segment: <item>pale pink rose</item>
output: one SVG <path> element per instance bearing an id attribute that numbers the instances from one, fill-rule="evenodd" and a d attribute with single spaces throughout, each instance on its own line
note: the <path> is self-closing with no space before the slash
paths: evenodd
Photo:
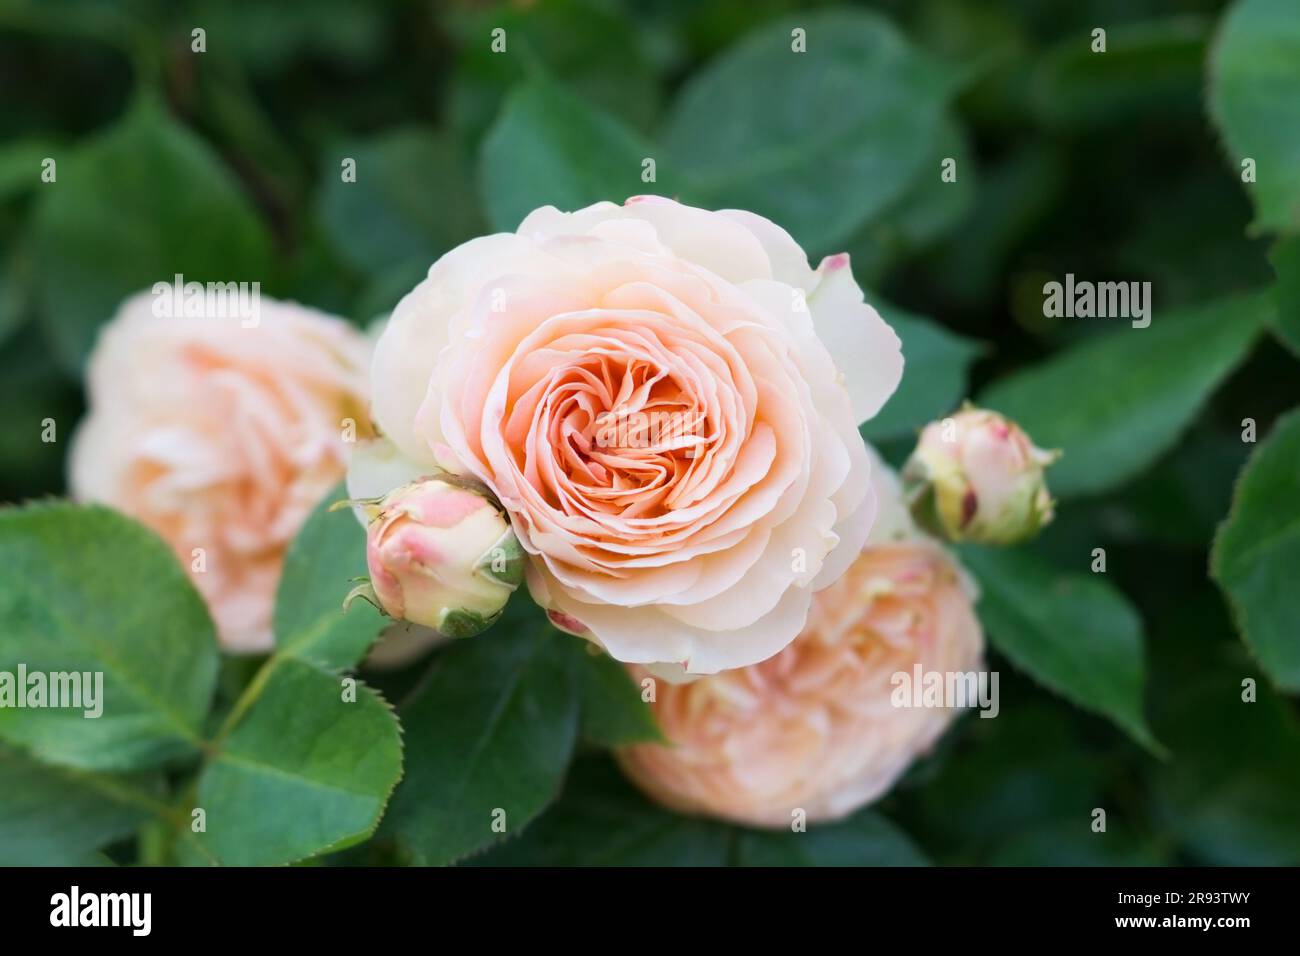
<path id="1" fill-rule="evenodd" d="M 154 297 L 145 292 L 127 301 L 102 332 L 89 363 L 87 385 L 89 413 L 79 427 L 70 456 L 70 487 L 76 499 L 106 503 L 151 527 L 169 543 L 207 601 L 225 649 L 256 652 L 272 646 L 271 617 L 284 551 L 311 510 L 346 471 L 346 418 L 365 430 L 365 369 L 369 353 L 368 340 L 345 322 L 298 305 L 261 299 L 256 325 L 237 317 L 154 315 Z"/>
<path id="2" fill-rule="evenodd" d="M 875 513 L 867 456 L 856 426 L 880 407 L 899 382 L 903 363 L 898 338 L 864 300 L 842 253 L 813 270 L 791 236 L 763 218 L 740 211 L 709 212 L 657 197 L 635 197 L 622 206 L 603 202 L 568 215 L 548 206 L 529 215 L 517 232 L 474 239 L 445 255 L 395 310 L 375 350 L 372 411 L 380 428 L 417 476 L 436 464 L 470 473 L 486 483 L 505 506 L 530 561 L 527 578 L 531 594 L 563 628 L 592 638 L 618 660 L 668 665 L 708 674 L 761 661 L 788 645 L 805 623 L 813 591 L 835 580 L 860 550 Z M 357 456 L 350 481 L 354 496 L 380 494 L 392 487 L 391 453 L 372 476 L 366 455 Z"/>
<path id="3" fill-rule="evenodd" d="M 678 685 L 658 681 L 653 708 L 669 745 L 639 745 L 618 751 L 619 761 L 627 775 L 652 798 L 673 809 L 764 827 L 789 828 L 801 809 L 809 822 L 840 819 L 882 795 L 916 758 L 931 747 L 960 710 L 896 706 L 895 695 L 904 688 L 899 674 L 966 672 L 980 669 L 983 640 L 964 575 L 935 542 L 915 538 L 870 544 L 840 580 L 816 595 L 806 629 L 789 647 L 762 663 Z M 646 676 L 641 668 L 632 669 L 638 681 Z"/>

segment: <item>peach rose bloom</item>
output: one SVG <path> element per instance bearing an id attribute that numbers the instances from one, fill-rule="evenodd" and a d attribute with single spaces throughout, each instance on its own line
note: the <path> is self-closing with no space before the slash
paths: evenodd
<path id="1" fill-rule="evenodd" d="M 527 580 L 532 596 L 561 625 L 602 645 L 614 658 L 705 674 L 756 663 L 789 645 L 805 624 L 814 590 L 836 580 L 860 550 L 875 513 L 868 458 L 856 426 L 877 411 L 896 386 L 903 371 L 899 340 L 863 298 L 842 253 L 811 269 L 801 248 L 779 226 L 748 212 L 699 210 L 660 197 L 635 197 L 622 206 L 603 202 L 567 215 L 549 206 L 530 214 L 516 232 L 475 239 L 446 254 L 396 308 L 375 349 L 372 408 L 377 425 L 396 450 L 376 451 L 378 478 L 359 454 L 350 481 L 354 497 L 380 495 L 394 486 L 393 454 L 407 460 L 405 478 L 425 473 L 435 464 L 473 475 L 488 485 L 506 508 L 529 561 Z"/>
<path id="2" fill-rule="evenodd" d="M 960 711 L 953 709 L 893 706 L 891 677 L 920 665 L 923 673 L 980 670 L 984 642 L 965 575 L 938 544 L 906 532 L 901 523 L 867 547 L 840 580 L 815 596 L 807 627 L 789 647 L 762 663 L 684 684 L 658 682 L 653 708 L 669 745 L 637 745 L 617 753 L 624 771 L 648 795 L 673 809 L 765 827 L 789 827 L 797 807 L 812 821 L 840 819 L 884 794 L 915 758 L 930 748 Z M 643 669 L 633 668 L 637 681 L 647 676 Z"/>
<path id="3" fill-rule="evenodd" d="M 166 539 L 208 603 L 224 648 L 241 652 L 263 651 L 272 647 L 271 614 L 285 550 L 313 508 L 346 470 L 345 418 L 365 429 L 365 368 L 370 352 L 367 338 L 343 321 L 295 304 L 262 299 L 256 326 L 235 317 L 156 317 L 150 292 L 127 300 L 101 333 L 89 363 L 87 386 L 89 413 L 78 428 L 70 456 L 70 488 L 76 499 L 106 503 L 142 522 Z M 203 571 L 196 571 L 194 549 L 202 548 Z"/>

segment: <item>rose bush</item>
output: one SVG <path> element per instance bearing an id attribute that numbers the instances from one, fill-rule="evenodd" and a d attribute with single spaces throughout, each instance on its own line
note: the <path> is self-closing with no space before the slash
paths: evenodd
<path id="1" fill-rule="evenodd" d="M 285 549 L 319 500 L 342 476 L 346 467 L 345 420 L 364 428 L 368 340 L 344 321 L 296 304 L 262 299 L 257 325 L 215 313 L 189 317 L 155 316 L 149 292 L 128 299 L 101 334 L 86 373 L 89 413 L 77 431 L 69 460 L 69 482 L 74 498 L 108 504 L 148 525 L 170 544 L 210 606 L 223 647 L 236 651 L 267 650 L 271 645 L 271 612 Z"/>
<path id="2" fill-rule="evenodd" d="M 835 582 L 862 548 L 875 513 L 867 453 L 856 428 L 895 390 L 903 368 L 898 338 L 864 300 L 844 254 L 826 258 L 815 271 L 787 232 L 759 216 L 739 211 L 710 212 L 649 195 L 565 213 L 548 206 L 529 215 L 516 231 L 472 240 L 446 254 L 398 305 L 377 344 L 372 371 L 374 421 L 405 460 L 408 478 L 439 465 L 483 480 L 501 501 L 530 560 L 527 578 L 532 597 L 567 627 L 592 638 L 619 660 L 711 673 L 758 662 L 785 648 L 805 624 L 814 590 Z M 403 471 L 382 446 L 357 456 L 349 484 L 355 496 L 383 494 Z"/>

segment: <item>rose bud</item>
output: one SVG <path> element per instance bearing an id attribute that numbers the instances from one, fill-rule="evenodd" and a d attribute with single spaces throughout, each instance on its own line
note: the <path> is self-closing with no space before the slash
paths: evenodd
<path id="1" fill-rule="evenodd" d="M 950 540 L 1006 545 L 1028 539 L 1053 518 L 1053 504 L 1045 484 L 1044 470 L 1062 454 L 1037 448 L 1019 426 L 994 412 L 968 405 L 950 419 L 928 423 L 902 473 L 905 493 L 913 515 L 923 527 Z"/>
<path id="2" fill-rule="evenodd" d="M 494 623 L 523 576 L 524 554 L 506 516 L 488 492 L 469 479 L 449 474 L 419 479 L 398 488 L 376 501 L 368 502 L 367 560 L 371 581 L 356 592 L 370 598 L 390 617 L 429 627 L 448 637 L 471 637 Z"/>

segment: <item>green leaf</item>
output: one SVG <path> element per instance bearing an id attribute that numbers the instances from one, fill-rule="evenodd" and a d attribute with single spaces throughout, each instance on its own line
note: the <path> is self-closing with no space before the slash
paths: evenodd
<path id="1" fill-rule="evenodd" d="M 369 140 L 345 142 L 332 149 L 323 163 L 324 171 L 318 195 L 318 217 L 341 258 L 357 269 L 372 276 L 383 275 L 406 263 L 419 263 L 426 270 L 443 252 L 485 231 L 471 192 L 464 187 L 470 176 L 458 142 L 423 129 L 410 127 L 392 130 Z M 346 158 L 355 160 L 355 182 L 343 182 L 340 163 Z"/>
<path id="2" fill-rule="evenodd" d="M 978 608 L 989 642 L 1018 668 L 1078 706 L 1109 718 L 1145 747 L 1158 755 L 1162 748 L 1152 735 L 1143 716 L 1143 632 L 1141 619 L 1122 593 L 1096 574 L 1064 573 L 1051 568 L 1030 552 L 972 548 L 962 548 L 962 557 L 978 578 L 981 592 Z"/>
<path id="3" fill-rule="evenodd" d="M 1105 53 L 1094 53 L 1089 32 L 1071 30 L 1065 39 L 1043 57 L 1034 76 L 1031 95 L 1034 111 L 1045 124 L 1071 130 L 1130 123 L 1151 115 L 1198 115 L 1202 83 L 1202 66 L 1210 25 L 1202 16 L 1178 15 L 1109 27 Z"/>
<path id="4" fill-rule="evenodd" d="M 1286 700 L 1261 683 L 1256 685 L 1256 700 L 1245 700 L 1244 679 L 1251 669 L 1215 656 L 1212 669 L 1179 680 L 1171 689 L 1167 711 L 1157 715 L 1157 727 L 1173 752 L 1173 759 L 1159 766 L 1153 780 L 1154 804 L 1169 830 L 1198 862 L 1227 866 L 1292 866 L 1300 864 L 1300 825 L 1295 812 L 1300 803 L 1300 728 Z"/>
<path id="5" fill-rule="evenodd" d="M 12 257 L 6 264 L 5 272 L 0 273 L 0 345 L 4 344 L 9 337 L 24 325 L 29 313 L 28 290 L 25 285 L 23 276 L 20 271 L 23 266 Z"/>
<path id="6" fill-rule="evenodd" d="M 923 866 L 929 864 L 924 855 L 908 836 L 888 819 L 870 810 L 862 810 L 840 823 L 812 825 L 804 833 L 784 832 L 743 831 L 737 842 L 736 863 L 745 866 Z"/>
<path id="7" fill-rule="evenodd" d="M 901 338 L 906 371 L 898 388 L 879 413 L 862 427 L 863 436 L 874 442 L 915 433 L 930 420 L 953 410 L 965 395 L 968 368 L 983 350 L 980 344 L 960 336 L 929 320 L 883 303 L 869 295 L 868 299 Z"/>
<path id="8" fill-rule="evenodd" d="M 1208 397 L 1247 355 L 1273 308 L 1266 294 L 1251 294 L 1217 300 L 1209 304 L 1153 316 L 1149 328 L 1132 328 L 1123 320 L 1075 320 L 1124 322 L 1123 328 L 1099 334 L 1039 364 L 997 382 L 979 394 L 978 403 L 1017 420 L 1040 447 L 1062 449 L 1065 456 L 1048 471 L 1048 488 L 1061 497 L 1106 491 L 1136 475 L 1173 446 Z"/>
<path id="9" fill-rule="evenodd" d="M 1278 241 L 1271 250 L 1270 261 L 1277 278 L 1274 292 L 1276 307 L 1272 329 L 1277 336 L 1296 356 L 1300 358 L 1300 237 L 1290 237 Z"/>
<path id="10" fill-rule="evenodd" d="M 1261 666 L 1282 689 L 1300 693 L 1300 590 L 1296 586 L 1296 569 L 1300 567 L 1300 409 L 1281 418 L 1250 458 L 1238 481 L 1231 510 L 1215 539 L 1210 572 L 1232 602 L 1240 632 Z"/>
<path id="11" fill-rule="evenodd" d="M 1300 165 L 1300 19 L 1291 0 L 1238 0 L 1226 15 L 1210 56 L 1209 105 L 1211 115 L 1224 137 L 1231 168 L 1240 176 L 1244 159 L 1254 159 L 1256 182 L 1243 185 L 1252 197 L 1256 209 L 1255 229 L 1287 232 L 1300 229 L 1300 178 L 1295 174 Z"/>
<path id="12" fill-rule="evenodd" d="M 1139 834 L 1122 820 L 1109 820 L 1106 832 L 1092 832 L 1090 814 L 1084 813 L 1071 818 L 1019 829 L 997 848 L 987 861 L 990 866 L 1034 867 L 1057 866 L 1079 867 L 1162 866 L 1171 863 L 1157 838 Z"/>
<path id="13" fill-rule="evenodd" d="M 385 827 L 417 865 L 449 864 L 502 838 L 494 826 L 504 825 L 506 834 L 517 833 L 556 797 L 574 748 L 579 716 L 570 642 L 577 639 L 551 630 L 497 631 L 450 645 L 435 661 L 425 684 L 401 711 L 406 737 L 419 743 L 410 753 L 406 778 L 396 794 Z"/>
<path id="14" fill-rule="evenodd" d="M 664 142 L 674 173 L 682 175 L 686 200 L 711 208 L 734 207 L 758 212 L 786 228 L 812 254 L 829 252 L 905 193 L 931 155 L 941 130 L 945 104 L 954 87 L 953 77 L 914 49 L 886 19 L 865 11 L 829 10 L 763 26 L 740 41 L 690 79 L 676 101 L 666 124 Z M 793 52 L 791 30 L 806 29 L 807 52 Z"/>
<path id="15" fill-rule="evenodd" d="M 6 571 L 0 582 L 0 671 L 54 672 L 102 674 L 102 716 L 85 718 L 85 709 L 0 709 L 0 737 L 21 745 L 43 761 L 91 769 L 132 769 L 153 766 L 194 751 L 215 685 L 218 657 L 213 627 L 202 600 L 166 545 L 143 527 L 110 509 L 57 503 L 0 511 L 0 564 Z"/>
<path id="16" fill-rule="evenodd" d="M 626 667 L 587 642 L 568 642 L 577 658 L 578 689 L 580 697 L 580 732 L 583 740 L 601 747 L 615 747 L 646 742 L 665 742 L 651 707 L 642 700 L 640 687 L 633 681 Z"/>
<path id="17" fill-rule="evenodd" d="M 93 344 L 98 327 L 109 319 L 124 298 L 182 273 L 186 281 L 261 281 L 267 277 L 270 241 L 242 189 L 209 146 L 154 105 L 138 105 L 124 121 L 59 162 L 57 182 L 44 191 L 31 228 L 38 291 L 57 355 L 68 370 L 76 372 Z"/>
<path id="18" fill-rule="evenodd" d="M 1002 707 L 996 719 L 972 719 L 961 724 L 961 740 L 933 778 L 899 798 L 908 816 L 905 824 L 914 832 L 925 833 L 931 843 L 951 848 L 939 861 L 964 864 L 987 862 L 987 855 L 1025 831 L 1044 828 L 1061 819 L 1083 820 L 1085 828 L 1105 786 L 1106 765 L 1080 739 L 1078 717 L 1052 699 L 1024 691 L 1016 696 L 1015 707 Z M 1016 692 L 1016 674 L 1003 674 L 999 692 L 1005 695 Z"/>
<path id="19" fill-rule="evenodd" d="M 511 866 L 724 866 L 728 861 L 734 829 L 718 822 L 678 815 L 650 803 L 624 779 L 610 758 L 595 755 L 576 760 L 559 802 L 521 834 L 469 861 L 476 865 Z"/>
<path id="20" fill-rule="evenodd" d="M 620 203 L 631 195 L 663 191 L 663 187 L 642 182 L 642 160 L 655 157 L 655 151 L 620 120 L 589 105 L 551 81 L 536 80 L 515 89 L 507 99 L 503 111 L 482 144 L 480 160 L 480 185 L 490 224 L 497 230 L 514 230 L 529 212 L 548 203 L 568 212 L 602 200 Z"/>
<path id="21" fill-rule="evenodd" d="M 932 245 L 949 233 L 969 214 L 977 193 L 978 174 L 969 137 L 959 123 L 950 116 L 945 116 L 931 156 L 921 167 L 905 192 L 845 245 L 852 258 L 854 274 L 861 285 L 875 285 L 898 262 Z M 955 180 L 948 182 L 943 178 L 946 160 L 953 160 Z"/>
<path id="22" fill-rule="evenodd" d="M 354 601 L 344 613 L 343 600 L 354 586 L 356 578 L 366 576 L 365 532 L 350 509 L 329 512 L 330 504 L 348 497 L 342 484 L 327 494 L 314 510 L 287 551 L 276 600 L 273 624 L 278 652 L 316 663 L 328 669 L 345 669 L 357 665 L 386 625 L 386 618 L 366 601 Z"/>
<path id="23" fill-rule="evenodd" d="M 395 714 L 384 700 L 364 685 L 355 685 L 355 700 L 346 700 L 343 678 L 304 661 L 278 657 L 269 664 L 254 703 L 225 739 L 215 742 L 216 750 L 199 778 L 195 807 L 204 809 L 206 830 L 182 847 L 191 862 L 212 862 L 240 866 L 283 864 L 346 848 L 372 835 L 402 771 L 401 733 Z"/>
<path id="24" fill-rule="evenodd" d="M 35 190 L 39 186 L 53 188 L 55 184 L 44 183 L 42 179 L 44 168 L 42 164 L 46 158 L 58 159 L 60 152 L 53 143 L 41 140 L 25 139 L 9 143 L 0 148 L 0 203 Z"/>
<path id="25" fill-rule="evenodd" d="M 612 112 L 639 129 L 647 129 L 659 106 L 660 86 L 643 50 L 649 33 L 641 17 L 634 24 L 625 13 L 600 0 L 550 0 L 534 5 L 495 4 L 484 7 L 456 5 L 447 10 L 442 22 L 457 44 L 455 72 L 448 89 L 450 119 L 476 142 L 495 116 L 506 93 L 540 68 L 596 107 Z M 494 51 L 494 29 L 504 30 L 505 53 Z"/>
<path id="26" fill-rule="evenodd" d="M 154 776 L 117 778 L 43 765 L 22 754 L 0 747 L 0 843 L 0 866 L 82 865 L 90 853 L 129 833 L 153 815 L 155 803 L 161 796 L 161 778 Z"/>

